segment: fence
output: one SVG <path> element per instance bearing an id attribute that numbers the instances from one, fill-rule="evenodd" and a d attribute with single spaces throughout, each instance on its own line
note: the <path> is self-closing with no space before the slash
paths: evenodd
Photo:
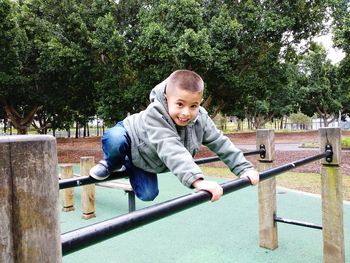
<path id="1" fill-rule="evenodd" d="M 0 160 L 0 189 L 5 197 L 0 199 L 1 205 L 0 215 L 3 220 L 0 230 L 0 262 L 60 262 L 61 253 L 65 255 L 111 237 L 208 201 L 211 197 L 209 193 L 202 191 L 184 196 L 99 223 L 63 234 L 59 238 L 58 201 L 57 191 L 59 187 L 55 169 L 57 164 L 55 140 L 50 136 L 17 136 L 0 138 L 0 154 L 6 157 Z M 259 170 L 264 170 L 260 173 L 259 198 L 260 246 L 271 249 L 277 248 L 278 244 L 276 222 L 283 222 L 276 216 L 275 183 L 274 176 L 309 162 L 321 159 L 323 226 L 324 262 L 345 262 L 342 201 L 342 176 L 339 171 L 340 157 L 340 128 L 322 128 L 320 132 L 320 154 L 277 167 L 271 169 L 274 157 L 274 149 L 273 145 L 274 137 L 272 130 L 257 130 L 257 147 L 259 151 L 264 145 L 265 155 L 260 156 Z M 241 178 L 222 184 L 225 195 L 250 185 L 249 179 Z M 36 213 L 39 206 L 43 213 Z M 53 233 L 48 238 L 47 232 Z M 285 222 L 294 220 L 284 220 Z"/>

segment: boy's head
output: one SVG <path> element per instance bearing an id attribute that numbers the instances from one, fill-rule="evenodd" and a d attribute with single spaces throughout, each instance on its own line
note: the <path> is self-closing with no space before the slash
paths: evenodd
<path id="1" fill-rule="evenodd" d="M 166 93 L 167 102 L 168 110 L 170 116 L 175 123 L 180 126 L 185 126 L 195 119 L 198 113 L 200 104 L 202 100 L 204 88 L 204 83 L 201 77 L 196 73 L 192 71 L 186 70 L 177 70 L 171 74 L 167 80 Z"/>

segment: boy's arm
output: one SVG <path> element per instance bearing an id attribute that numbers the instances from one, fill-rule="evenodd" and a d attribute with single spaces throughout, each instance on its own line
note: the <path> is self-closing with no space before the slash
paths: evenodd
<path id="1" fill-rule="evenodd" d="M 216 126 L 209 116 L 207 116 L 206 125 L 202 128 L 204 129 L 203 144 L 207 146 L 210 150 L 217 154 L 222 161 L 229 167 L 232 172 L 238 176 L 242 176 L 245 172 L 250 171 L 255 171 L 248 174 L 252 176 L 253 182 L 255 182 L 257 173 L 254 168 L 252 164 L 244 157 L 243 152 L 234 145 L 229 138 L 223 135 L 222 131 L 218 130 Z"/>

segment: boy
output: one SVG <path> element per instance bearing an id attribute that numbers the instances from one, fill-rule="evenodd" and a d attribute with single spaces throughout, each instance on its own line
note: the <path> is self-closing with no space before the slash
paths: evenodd
<path id="1" fill-rule="evenodd" d="M 204 83 L 201 77 L 193 71 L 185 70 L 176 70 L 166 80 L 159 84 L 151 91 L 150 98 L 151 103 L 146 110 L 128 117 L 106 132 L 102 139 L 102 147 L 105 158 L 90 170 L 90 175 L 96 179 L 102 180 L 108 177 L 110 172 L 125 168 L 129 173 L 130 182 L 138 198 L 145 201 L 153 200 L 158 194 L 157 173 L 165 172 L 170 170 L 187 187 L 210 192 L 212 196 L 211 201 L 216 201 L 223 195 L 223 188 L 216 182 L 204 180 L 200 168 L 194 163 L 193 158 L 203 144 L 218 155 L 223 162 L 237 175 L 243 177 L 248 177 L 253 185 L 257 184 L 259 180 L 259 174 L 245 158 L 242 152 L 233 145 L 230 140 L 219 131 L 204 109 L 200 105 L 203 97 Z"/>

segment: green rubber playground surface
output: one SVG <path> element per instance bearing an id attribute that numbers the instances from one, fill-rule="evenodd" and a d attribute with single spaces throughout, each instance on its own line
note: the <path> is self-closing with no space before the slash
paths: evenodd
<path id="1" fill-rule="evenodd" d="M 243 263 L 251 262 L 288 263 L 323 262 L 323 247 L 322 234 L 320 230 L 278 223 L 278 230 L 279 247 L 275 250 L 271 251 L 259 247 L 257 197 L 257 187 L 248 187 L 224 196 L 218 201 L 214 203 L 209 202 L 165 218 L 63 257 L 62 263 L 120 263 L 139 263 L 172 262 L 181 263 L 212 262 L 216 263 L 227 262 Z M 61 212 L 61 229 L 62 233 L 118 216 L 128 212 L 128 197 L 123 191 L 100 187 L 96 187 L 96 218 L 87 220 L 81 219 L 80 196 L 80 187 L 75 189 L 76 210 L 72 212 Z M 277 216 L 322 225 L 321 210 L 321 199 L 317 196 L 304 194 L 284 189 L 277 189 Z M 183 195 L 187 194 L 191 191 L 180 184 L 177 178 L 171 174 L 167 173 L 158 175 L 159 180 L 160 194 L 154 202 L 146 202 L 136 201 L 137 209 L 158 203 Z M 350 262 L 350 203 L 344 203 L 344 226 L 346 262 Z M 211 178 L 210 179 L 222 182 L 227 179 Z"/>

